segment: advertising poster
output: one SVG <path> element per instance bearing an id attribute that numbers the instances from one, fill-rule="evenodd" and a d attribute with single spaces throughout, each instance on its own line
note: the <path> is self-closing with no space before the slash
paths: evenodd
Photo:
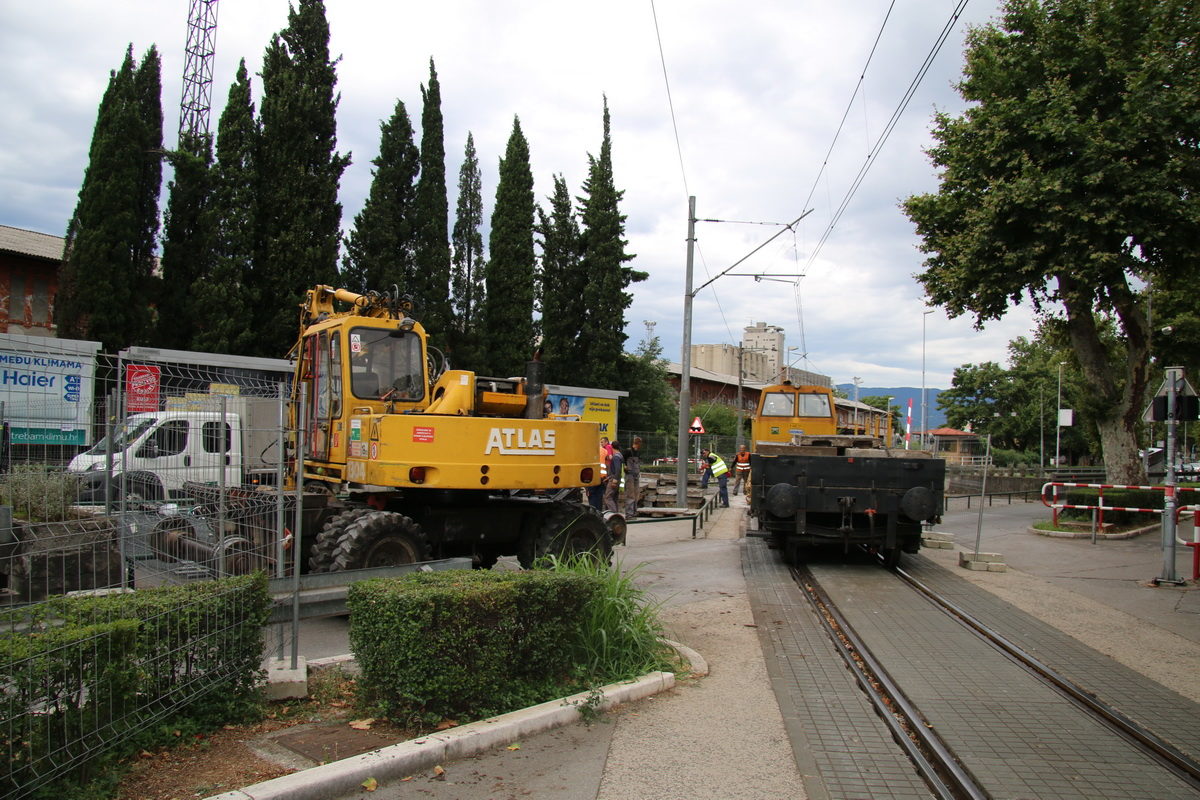
<path id="1" fill-rule="evenodd" d="M 564 419 L 575 419 L 599 423 L 599 435 L 613 438 L 616 434 L 617 408 L 618 399 L 585 395 L 549 393 L 544 414 L 548 417 Z"/>
<path id="2" fill-rule="evenodd" d="M 25 445 L 90 445 L 93 379 L 99 343 L 8 334 L 0 337 L 0 402 L 4 421 L 10 424 L 11 443 Z"/>

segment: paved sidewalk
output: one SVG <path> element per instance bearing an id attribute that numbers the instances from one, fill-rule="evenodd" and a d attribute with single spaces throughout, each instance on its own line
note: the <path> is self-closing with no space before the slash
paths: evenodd
<path id="1" fill-rule="evenodd" d="M 349 759 L 219 796 L 228 800 L 251 798 L 419 797 L 447 800 L 532 797 L 548 800 L 683 798 L 766 800 L 806 797 L 780 711 L 769 683 L 742 576 L 741 545 L 745 505 L 742 497 L 732 497 L 732 508 L 717 510 L 701 538 L 692 539 L 690 522 L 674 522 L 631 525 L 627 546 L 617 552 L 624 569 L 636 569 L 636 579 L 658 603 L 669 637 L 695 650 L 708 675 L 688 679 L 637 702 L 626 703 L 590 725 L 576 722 L 538 733 L 527 723 L 498 723 L 489 744 L 483 741 L 441 764 L 441 774 L 428 765 L 406 771 L 402 762 L 384 767 L 380 758 L 372 762 L 390 774 L 377 774 L 378 788 L 370 794 L 359 787 L 361 760 Z"/>

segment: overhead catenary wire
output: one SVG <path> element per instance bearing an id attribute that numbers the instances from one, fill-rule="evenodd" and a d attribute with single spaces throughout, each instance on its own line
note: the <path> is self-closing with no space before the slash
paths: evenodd
<path id="1" fill-rule="evenodd" d="M 668 73 L 657 14 L 654 0 L 650 0 L 650 4 L 664 81 L 670 115 L 681 173 L 682 180 L 685 191 L 685 196 L 690 196 L 690 192 L 677 123 Z"/>
<path id="2" fill-rule="evenodd" d="M 851 110 L 865 80 L 866 74 L 875 54 L 894 8 L 895 0 L 893 0 L 884 16 L 858 80 L 828 147 L 816 176 L 803 204 L 807 208 L 811 200 L 829 163 L 829 159 L 836 145 Z"/>
<path id="3" fill-rule="evenodd" d="M 908 105 L 961 16 L 969 0 L 960 0 L 957 4 L 924 59 L 922 63 L 863 162 L 849 188 L 843 197 L 808 259 L 806 269 L 811 266 L 850 203 L 895 128 Z"/>

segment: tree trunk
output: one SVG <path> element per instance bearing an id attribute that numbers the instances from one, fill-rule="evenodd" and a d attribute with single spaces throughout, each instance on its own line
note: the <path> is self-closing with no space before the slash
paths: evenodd
<path id="1" fill-rule="evenodd" d="M 1066 308 L 1068 333 L 1083 375 L 1092 391 L 1090 409 L 1099 434 L 1108 481 L 1113 483 L 1137 485 L 1146 483 L 1146 476 L 1137 441 L 1137 430 L 1148 381 L 1149 348 L 1148 323 L 1136 300 L 1123 281 L 1109 282 L 1108 298 L 1120 321 L 1124 339 L 1124 381 L 1114 380 L 1119 368 L 1112 364 L 1096 324 L 1093 291 L 1062 273 L 1058 277 L 1060 297 Z"/>

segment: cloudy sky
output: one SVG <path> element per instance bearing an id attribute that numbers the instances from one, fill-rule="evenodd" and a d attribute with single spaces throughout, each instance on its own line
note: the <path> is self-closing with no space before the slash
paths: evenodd
<path id="1" fill-rule="evenodd" d="M 615 173 L 635 267 L 650 273 L 627 314 L 631 350 L 653 322 L 667 358 L 678 361 L 682 330 L 688 195 L 696 199 L 698 222 L 694 285 L 699 286 L 737 262 L 781 229 L 772 225 L 812 213 L 732 271 L 772 277 L 723 276 L 695 296 L 693 343 L 737 343 L 745 326 L 761 321 L 784 328 L 795 365 L 830 375 L 839 384 L 861 376 L 864 386 L 922 385 L 947 388 L 956 365 L 1004 359 L 1007 341 L 1031 330 L 1027 306 L 977 332 L 969 319 L 948 320 L 940 308 L 925 317 L 921 289 L 913 277 L 922 262 L 911 225 L 897 207 L 902 198 L 937 186 L 924 149 L 934 110 L 958 111 L 963 106 L 952 88 L 961 71 L 965 27 L 996 18 L 998 0 L 974 0 L 953 24 L 954 0 L 759 0 L 750 4 L 701 0 L 613 0 L 602 4 L 549 0 L 455 0 L 421 4 L 326 0 L 333 54 L 339 57 L 338 150 L 353 154 L 339 193 L 348 227 L 368 191 L 381 123 L 402 99 L 419 130 L 420 92 L 432 56 L 441 82 L 451 208 L 467 132 L 473 132 L 483 172 L 485 216 L 492 210 L 499 161 L 516 115 L 529 141 L 538 199 L 544 203 L 559 172 L 578 196 L 589 154 L 600 150 L 603 97 L 610 103 Z M 100 96 L 130 42 L 138 56 L 154 43 L 162 53 L 165 143 L 175 144 L 189 5 L 188 0 L 42 0 L 0 7 L 0 223 L 61 235 L 73 210 Z M 213 95 L 213 129 L 241 57 L 257 74 L 267 41 L 286 24 L 287 0 L 225 0 L 219 3 Z M 953 29 L 896 123 L 889 123 L 947 24 Z M 850 196 L 873 151 L 873 164 Z"/>

